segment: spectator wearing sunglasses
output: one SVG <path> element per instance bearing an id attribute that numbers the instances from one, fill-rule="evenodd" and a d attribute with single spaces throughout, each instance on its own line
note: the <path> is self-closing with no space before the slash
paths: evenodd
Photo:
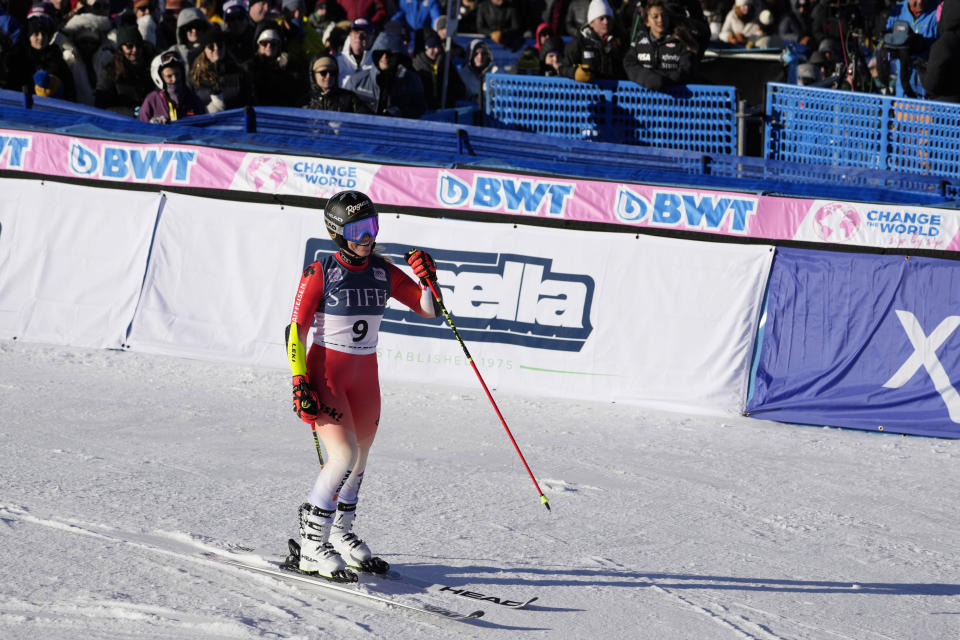
<path id="1" fill-rule="evenodd" d="M 320 54 L 314 58 L 310 65 L 311 71 L 311 93 L 310 100 L 305 108 L 328 111 L 370 114 L 370 109 L 352 92 L 340 87 L 338 79 L 338 66 L 336 60 L 328 54 Z"/>
<path id="2" fill-rule="evenodd" d="M 196 95 L 187 85 L 185 78 L 185 69 L 182 59 L 175 48 L 170 48 L 154 58 L 151 63 L 150 71 L 154 84 L 158 88 L 146 96 L 137 116 L 139 120 L 156 124 L 167 124 L 189 116 L 203 113 L 204 109 Z"/>
<path id="3" fill-rule="evenodd" d="M 155 88 L 149 72 L 149 63 L 155 55 L 155 49 L 144 41 L 136 25 L 124 24 L 117 29 L 118 47 L 111 62 L 100 76 L 96 90 L 96 107 L 133 117 L 149 93 Z"/>
<path id="4" fill-rule="evenodd" d="M 254 87 L 253 96 L 253 104 L 261 106 L 278 106 L 295 107 L 302 106 L 306 100 L 305 91 L 307 85 L 301 73 L 296 70 L 284 48 L 284 44 L 281 33 L 276 24 L 268 20 L 260 23 L 255 32 L 256 52 L 248 66 L 251 73 Z"/>
<path id="5" fill-rule="evenodd" d="M 177 19 L 177 48 L 188 69 L 192 66 L 193 62 L 202 51 L 201 38 L 210 28 L 210 24 L 202 10 L 192 7 L 188 7 L 181 10 Z"/>

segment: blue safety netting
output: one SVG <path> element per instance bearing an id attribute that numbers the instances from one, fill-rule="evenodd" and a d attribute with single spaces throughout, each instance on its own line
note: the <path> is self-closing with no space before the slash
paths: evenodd
<path id="1" fill-rule="evenodd" d="M 568 138 L 653 146 L 661 148 L 724 154 L 735 154 L 737 141 L 736 92 L 733 87 L 693 85 L 667 87 L 662 91 L 647 90 L 631 82 L 606 81 L 586 83 L 560 77 L 545 77 L 496 73 L 485 76 L 484 110 L 485 124 Z"/>
<path id="2" fill-rule="evenodd" d="M 960 178 L 960 105 L 941 102 L 771 83 L 768 87 L 766 112 L 768 118 L 765 134 L 765 157 L 805 165 L 829 165 L 870 168 L 951 178 Z"/>
<path id="3" fill-rule="evenodd" d="M 629 145 L 574 140 L 485 127 L 287 108 L 264 108 L 236 110 L 189 118 L 170 125 L 155 125 L 109 114 L 98 117 L 82 106 L 73 113 L 62 112 L 73 104 L 65 101 L 44 110 L 38 105 L 50 99 L 38 99 L 33 110 L 23 109 L 21 94 L 0 90 L 0 124 L 2 128 L 42 130 L 87 137 L 146 142 L 172 142 L 244 150 L 358 160 L 377 163 L 501 169 L 625 182 L 671 185 L 859 201 L 925 204 L 939 204 L 956 197 L 954 184 L 937 178 L 858 168 L 812 168 L 805 165 L 732 155 L 659 150 Z"/>

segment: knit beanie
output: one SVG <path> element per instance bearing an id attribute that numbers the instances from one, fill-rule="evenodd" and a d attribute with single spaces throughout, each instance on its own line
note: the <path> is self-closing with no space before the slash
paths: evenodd
<path id="1" fill-rule="evenodd" d="M 588 24 L 599 17 L 606 16 L 613 17 L 613 12 L 606 0 L 591 0 L 588 8 L 587 21 Z"/>

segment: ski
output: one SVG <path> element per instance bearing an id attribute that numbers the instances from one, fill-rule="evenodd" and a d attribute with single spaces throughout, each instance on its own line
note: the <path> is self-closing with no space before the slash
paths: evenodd
<path id="1" fill-rule="evenodd" d="M 410 577 L 392 570 L 383 577 L 389 580 L 407 583 L 420 587 L 426 592 L 433 595 L 440 594 L 462 597 L 515 609 L 523 609 L 538 599 L 537 595 L 527 599 L 516 600 L 496 595 L 492 595 L 481 592 L 471 587 L 456 587 L 439 583 L 433 583 Z"/>
<path id="2" fill-rule="evenodd" d="M 378 558 L 372 558 L 370 566 L 351 566 L 362 574 L 371 574 L 374 579 L 378 577 L 392 581 L 405 583 L 419 588 L 428 593 L 460 596 L 501 606 L 517 609 L 522 609 L 538 599 L 536 596 L 523 600 L 517 600 L 481 593 L 472 588 L 456 587 L 437 583 L 433 583 L 404 575 L 390 568 L 389 564 Z M 295 539 L 288 539 L 289 555 L 285 563 L 294 567 L 298 563 L 300 551 L 300 545 Z"/>
<path id="3" fill-rule="evenodd" d="M 203 556 L 213 560 L 261 574 L 288 581 L 310 585 L 393 607 L 424 614 L 428 614 L 454 620 L 468 620 L 480 618 L 484 615 L 484 611 L 478 610 L 466 614 L 431 604 L 415 601 L 406 602 L 379 595 L 360 588 L 348 586 L 305 574 L 283 569 L 271 562 L 269 566 L 263 566 L 238 559 L 228 557 L 211 552 L 203 552 Z"/>

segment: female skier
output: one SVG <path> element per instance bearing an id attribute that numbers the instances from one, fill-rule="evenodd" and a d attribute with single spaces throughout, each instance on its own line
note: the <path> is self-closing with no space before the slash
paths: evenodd
<path id="1" fill-rule="evenodd" d="M 439 311 L 427 282 L 432 281 L 437 292 L 435 263 L 427 253 L 414 249 L 405 256 L 420 281 L 419 286 L 390 262 L 373 252 L 378 229 L 378 214 L 373 202 L 359 191 L 344 191 L 330 197 L 324 211 L 324 223 L 340 251 L 308 266 L 302 274 L 287 332 L 287 350 L 293 376 L 293 407 L 300 418 L 313 426 L 321 441 L 327 457 L 307 500 L 300 508 L 300 552 L 298 570 L 338 581 L 354 581 L 358 578 L 348 567 L 380 573 L 389 570 L 387 563 L 373 556 L 368 546 L 352 532 L 360 486 L 379 421 L 381 404 L 376 351 L 378 332 L 388 298 L 393 297 L 424 317 L 436 317 Z M 308 354 L 303 346 L 312 323 L 317 328 Z"/>

